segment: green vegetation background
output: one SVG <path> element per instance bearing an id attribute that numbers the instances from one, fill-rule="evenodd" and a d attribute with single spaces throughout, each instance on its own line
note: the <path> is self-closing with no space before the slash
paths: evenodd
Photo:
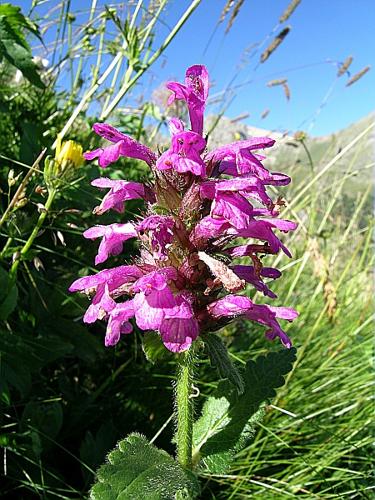
<path id="1" fill-rule="evenodd" d="M 297 363 L 262 420 L 251 443 L 237 456 L 229 474 L 204 477 L 202 498 L 235 499 L 260 495 L 265 498 L 372 498 L 372 417 L 371 402 L 373 377 L 371 361 L 373 300 L 370 274 L 373 264 L 372 239 L 372 183 L 370 174 L 373 163 L 373 115 L 346 129 L 324 139 L 282 137 L 268 160 L 270 168 L 292 175 L 293 183 L 283 195 L 287 201 L 284 214 L 299 221 L 299 229 L 287 242 L 293 253 L 293 260 L 276 259 L 284 272 L 282 279 L 272 287 L 278 295 L 278 303 L 297 308 L 301 316 L 288 330 L 297 349 Z M 68 285 L 78 276 L 92 272 L 96 245 L 83 240 L 81 232 L 98 221 L 91 211 L 101 198 L 89 181 L 102 174 L 93 163 L 83 165 L 74 181 L 64 183 L 42 230 L 19 269 L 16 295 L 6 296 L 8 273 L 11 262 L 33 229 L 45 198 L 41 161 L 0 230 L 1 253 L 0 272 L 0 373 L 2 469 L 3 479 L 0 495 L 5 498 L 83 498 L 92 484 L 95 470 L 118 440 L 136 430 L 151 439 L 170 418 L 172 411 L 172 389 L 175 360 L 172 355 L 153 365 L 146 361 L 142 348 L 142 336 L 138 331 L 121 341 L 117 348 L 106 349 L 103 344 L 104 324 L 83 325 L 81 319 L 88 299 L 67 294 Z M 15 83 L 15 68 L 3 61 L 0 82 L 0 193 L 2 214 L 6 210 L 13 194 L 44 146 L 51 152 L 51 145 L 77 105 L 78 99 L 56 89 L 51 79 L 42 90 L 24 79 Z M 221 333 L 238 365 L 280 346 L 264 341 L 262 329 L 241 321 Z M 163 138 L 154 132 L 164 117 L 155 113 L 155 105 L 144 104 L 144 114 L 113 113 L 111 122 L 142 141 L 163 145 Z M 100 142 L 91 132 L 91 125 L 98 117 L 81 112 L 67 135 L 90 150 Z M 200 393 L 196 412 L 216 385 L 218 375 L 202 355 L 196 381 Z M 107 171 L 112 178 L 147 179 L 147 170 L 140 163 L 123 159 Z M 209 140 L 220 141 L 223 134 L 231 140 L 252 131 L 222 118 Z M 141 204 L 129 201 L 125 215 L 103 215 L 101 223 L 131 220 Z M 173 424 L 169 423 L 156 439 L 156 445 L 172 453 Z M 112 265 L 132 258 L 137 249 L 129 242 L 123 256 L 113 259 Z M 145 116 L 152 116 L 154 125 L 150 125 Z"/>

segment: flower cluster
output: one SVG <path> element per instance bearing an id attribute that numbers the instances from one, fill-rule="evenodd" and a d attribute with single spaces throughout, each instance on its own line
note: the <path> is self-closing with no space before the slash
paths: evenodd
<path id="1" fill-rule="evenodd" d="M 93 299 L 84 317 L 85 322 L 90 323 L 103 319 L 108 321 L 105 340 L 107 346 L 115 345 L 122 335 L 132 332 L 131 318 L 141 330 L 157 330 L 167 348 L 175 353 L 186 350 L 201 333 L 217 330 L 239 316 L 266 326 L 266 338 L 278 337 L 287 348 L 292 345 L 277 319 L 294 320 L 298 314 L 292 308 L 256 304 L 241 292 L 248 283 L 268 298 L 276 297 L 263 279 L 274 280 L 281 276 L 280 270 L 262 266 L 262 256 L 282 251 L 290 257 L 289 251 L 275 233 L 293 231 L 296 223 L 279 218 L 280 200 L 274 203 L 267 192 L 267 186 L 282 186 L 290 183 L 290 177 L 280 173 L 272 173 L 261 164 L 264 157 L 257 152 L 273 145 L 275 140 L 265 137 L 256 137 L 226 145 L 208 153 L 203 135 L 203 116 L 209 88 L 208 72 L 204 66 L 194 65 L 187 70 L 184 84 L 173 82 L 166 84 L 171 93 L 169 104 L 178 99 L 186 102 L 192 129 L 187 130 L 179 118 L 170 119 L 171 147 L 160 155 L 107 124 L 94 124 L 94 131 L 113 144 L 85 154 L 86 159 L 98 158 L 99 166 L 106 167 L 122 156 L 144 160 L 151 169 L 153 181 L 146 184 L 102 177 L 93 181 L 93 185 L 108 191 L 95 213 L 99 215 L 111 209 L 121 213 L 127 199 L 143 199 L 145 204 L 145 216 L 141 222 L 130 222 L 122 224 L 98 225 L 85 231 L 84 238 L 101 239 L 95 263 L 103 263 L 112 255 L 119 255 L 128 239 L 137 238 L 140 244 L 140 255 L 130 264 L 103 270 L 94 275 L 78 279 L 70 286 L 70 291 L 83 291 L 93 293 Z M 247 257 L 253 265 L 235 264 L 233 259 Z"/>

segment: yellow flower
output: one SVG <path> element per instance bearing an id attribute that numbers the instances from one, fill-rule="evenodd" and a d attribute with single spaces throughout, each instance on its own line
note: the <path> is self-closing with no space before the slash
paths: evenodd
<path id="1" fill-rule="evenodd" d="M 69 162 L 76 168 L 80 167 L 84 161 L 83 154 L 83 150 L 81 145 L 72 140 L 69 140 L 62 143 L 59 135 L 57 139 L 55 157 L 55 161 L 63 167 Z"/>
<path id="2" fill-rule="evenodd" d="M 76 174 L 75 170 L 79 168 L 84 163 L 83 150 L 81 145 L 72 140 L 66 141 L 62 143 L 60 134 L 58 135 L 56 141 L 55 157 L 47 156 L 44 162 L 44 178 L 48 189 L 55 189 L 60 185 L 62 181 L 68 182 L 75 178 Z"/>

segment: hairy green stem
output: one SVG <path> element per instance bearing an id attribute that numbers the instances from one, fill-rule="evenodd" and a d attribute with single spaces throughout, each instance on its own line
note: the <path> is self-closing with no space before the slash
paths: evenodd
<path id="1" fill-rule="evenodd" d="M 193 377 L 194 357 L 193 346 L 186 352 L 184 352 L 179 355 L 177 371 L 176 391 L 175 394 L 177 430 L 176 436 L 177 448 L 177 460 L 183 467 L 192 468 L 192 442 L 194 405 L 192 397 L 192 385 Z"/>

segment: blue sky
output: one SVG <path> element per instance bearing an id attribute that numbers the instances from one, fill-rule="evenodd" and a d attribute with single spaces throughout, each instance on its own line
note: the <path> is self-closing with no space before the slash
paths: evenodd
<path id="1" fill-rule="evenodd" d="M 208 67 L 213 83 L 210 96 L 218 95 L 230 85 L 236 86 L 233 98 L 226 114 L 232 118 L 246 112 L 251 113 L 246 123 L 263 128 L 292 131 L 304 129 L 315 135 L 324 135 L 344 127 L 369 113 L 375 109 L 375 39 L 374 35 L 375 17 L 375 0 L 303 0 L 289 20 L 277 29 L 276 33 L 286 25 L 291 25 L 291 31 L 278 49 L 264 64 L 258 65 L 260 53 L 273 38 L 267 38 L 277 26 L 279 17 L 288 4 L 288 0 L 246 0 L 228 35 L 224 34 L 226 22 L 216 26 L 225 0 L 204 0 L 167 50 L 162 60 L 153 66 L 154 85 L 174 77 L 182 79 L 187 66 L 200 63 Z M 353 74 L 368 65 L 372 66 L 370 72 L 354 85 L 346 89 L 346 77 L 336 78 L 337 62 L 343 61 L 349 54 L 355 58 L 350 69 Z M 165 21 L 171 27 L 190 2 L 185 0 L 174 0 L 169 7 Z M 266 84 L 268 80 L 287 77 L 291 92 L 291 100 L 287 103 L 281 87 L 268 88 Z M 243 63 L 245 53 L 254 42 L 266 42 L 254 54 Z M 72 5 L 82 9 L 91 4 L 90 0 L 72 0 Z M 32 2 L 26 0 L 14 1 L 27 12 Z M 260 115 L 265 108 L 271 109 L 266 120 L 261 120 Z M 159 32 L 160 38 L 166 34 L 166 28 L 161 26 Z M 211 111 L 218 111 L 221 105 L 211 106 Z M 58 0 L 50 0 L 49 5 L 58 4 Z M 107 2 L 99 0 L 98 6 Z"/>

